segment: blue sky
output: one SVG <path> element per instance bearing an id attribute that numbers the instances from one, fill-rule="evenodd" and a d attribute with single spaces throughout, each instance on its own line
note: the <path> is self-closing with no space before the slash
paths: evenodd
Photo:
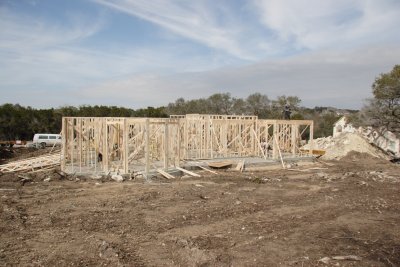
<path id="1" fill-rule="evenodd" d="M 305 106 L 334 106 L 342 108 L 360 108 L 365 98 L 371 97 L 371 85 L 378 74 L 390 71 L 396 63 L 400 65 L 400 0 L 218 0 L 151 0 L 0 0 L 0 103 L 16 103 L 40 108 L 88 104 L 116 105 L 134 108 L 165 105 L 181 97 L 188 99 L 207 97 L 211 94 L 229 92 L 235 97 L 245 97 L 254 92 L 260 92 L 272 98 L 281 95 L 295 95 L 301 98 Z"/>

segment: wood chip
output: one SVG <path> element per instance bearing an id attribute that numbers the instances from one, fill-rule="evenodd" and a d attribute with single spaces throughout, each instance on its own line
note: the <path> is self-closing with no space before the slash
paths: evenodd
<path id="1" fill-rule="evenodd" d="M 332 259 L 335 260 L 346 260 L 357 261 L 361 261 L 362 259 L 361 257 L 353 255 L 349 255 L 345 256 L 333 256 Z"/>

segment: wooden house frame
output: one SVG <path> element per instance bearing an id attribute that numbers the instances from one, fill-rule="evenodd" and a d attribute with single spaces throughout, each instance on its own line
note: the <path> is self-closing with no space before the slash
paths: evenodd
<path id="1" fill-rule="evenodd" d="M 166 170 L 183 165 L 185 161 L 250 157 L 257 157 L 276 160 L 280 158 L 309 156 L 312 150 L 304 151 L 300 149 L 306 138 L 312 145 L 313 135 L 313 121 L 307 120 L 261 120 L 254 116 L 208 115 L 200 114 L 175 115 L 168 118 L 126 118 L 104 117 L 62 117 L 62 134 L 63 138 L 61 168 L 64 172 L 75 173 L 105 173 L 112 172 L 124 174 L 131 173 L 141 173 L 148 177 L 151 172 L 158 170 Z"/>

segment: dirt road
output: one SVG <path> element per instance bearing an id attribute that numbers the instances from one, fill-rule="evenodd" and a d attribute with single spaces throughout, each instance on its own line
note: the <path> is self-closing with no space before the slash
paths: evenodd
<path id="1" fill-rule="evenodd" d="M 331 165 L 319 164 L 298 167 L 294 170 L 273 170 L 246 172 L 220 171 L 218 175 L 198 171 L 203 177 L 169 180 L 159 179 L 149 184 L 141 180 L 126 181 L 122 183 L 84 179 L 74 181 L 54 179 L 49 182 L 42 182 L 46 175 L 38 176 L 22 186 L 16 175 L 4 175 L 0 177 L 0 265 L 41 266 L 400 266 L 400 166 L 360 155 L 353 155 Z M 351 256 L 346 259 L 332 259 L 333 256 Z"/>

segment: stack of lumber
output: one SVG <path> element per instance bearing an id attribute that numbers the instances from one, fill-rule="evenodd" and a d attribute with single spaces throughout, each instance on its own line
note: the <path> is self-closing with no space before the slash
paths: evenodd
<path id="1" fill-rule="evenodd" d="M 34 157 L 22 160 L 14 161 L 6 164 L 0 165 L 0 172 L 4 173 L 15 172 L 28 172 L 40 170 L 54 167 L 60 165 L 60 161 L 61 155 L 60 153 L 53 153 L 55 154 L 43 155 L 45 156 Z"/>

